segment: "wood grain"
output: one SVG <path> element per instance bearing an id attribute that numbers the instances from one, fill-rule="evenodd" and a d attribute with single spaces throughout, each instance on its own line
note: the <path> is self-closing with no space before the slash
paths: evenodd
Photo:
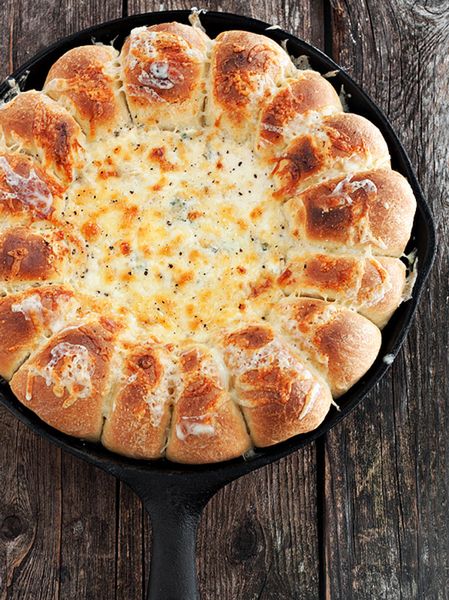
<path id="1" fill-rule="evenodd" d="M 323 47 L 324 41 L 323 4 L 320 0 L 305 0 L 301 2 L 292 2 L 288 0 L 267 0 L 263 2 L 239 0 L 209 0 L 198 5 L 207 10 L 239 14 L 258 19 L 273 24 L 277 24 L 283 29 L 287 30 L 319 47 Z M 162 10 L 175 10 L 179 9 L 190 10 L 192 6 L 192 2 L 188 0 L 168 0 L 164 2 L 156 2 L 152 0 L 127 0 L 127 14 L 134 14 Z"/>
<path id="2" fill-rule="evenodd" d="M 7 413 L 1 410 L 0 417 L 0 427 L 2 438 L 0 464 L 0 598 L 19 600 L 32 597 L 38 600 L 51 600 L 59 596 L 59 556 L 61 544 L 61 456 L 60 451 L 34 435 Z M 36 585 L 38 581 L 43 582 L 42 588 Z"/>
<path id="3" fill-rule="evenodd" d="M 448 472 L 449 370 L 447 355 L 449 311 L 448 224 L 449 68 L 449 2 L 412 2 L 407 0 L 253 1 L 205 1 L 204 8 L 244 14 L 276 24 L 326 50 L 354 76 L 388 114 L 407 149 L 437 218 L 439 234 L 439 255 L 408 341 L 387 377 L 363 405 L 321 442 L 229 485 L 210 501 L 202 519 L 198 536 L 198 568 L 202 598 L 286 600 L 297 599 L 448 598 L 449 580 L 449 523 L 447 517 Z M 143 598 L 150 561 L 151 524 L 134 494 L 112 478 L 68 456 L 34 435 L 0 408 L 0 600 L 111 600 Z M 75 30 L 128 13 L 192 7 L 190 1 L 66 0 L 4 0 L 0 14 L 0 76 L 4 76 L 42 47 Z"/>
<path id="4" fill-rule="evenodd" d="M 447 598 L 449 566 L 449 534 L 447 514 L 448 458 L 448 409 L 449 373 L 447 356 L 449 311 L 448 262 L 448 222 L 445 217 L 448 207 L 449 103 L 449 2 L 352 2 L 334 1 L 332 5 L 333 54 L 336 61 L 342 63 L 386 112 L 405 145 L 438 222 L 439 250 L 435 266 L 408 339 L 389 375 L 354 414 L 328 435 L 326 446 L 326 554 L 329 598 Z"/>

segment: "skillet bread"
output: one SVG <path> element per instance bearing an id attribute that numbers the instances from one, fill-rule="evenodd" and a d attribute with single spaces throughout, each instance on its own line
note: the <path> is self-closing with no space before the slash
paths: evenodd
<path id="1" fill-rule="evenodd" d="M 364 376 L 380 352 L 382 329 L 406 295 L 408 273 L 402 258 L 412 230 L 416 202 L 408 182 L 391 168 L 388 147 L 378 128 L 362 116 L 344 112 L 338 95 L 329 81 L 313 70 L 298 70 L 286 52 L 269 38 L 244 31 L 227 31 L 212 40 L 200 29 L 175 22 L 133 29 L 120 50 L 99 44 L 74 48 L 59 58 L 49 71 L 42 91 L 24 91 L 0 108 L 0 373 L 9 382 L 18 400 L 47 423 L 65 433 L 102 444 L 112 451 L 137 459 L 167 458 L 180 463 L 210 463 L 228 460 L 318 428 L 334 401 Z"/>

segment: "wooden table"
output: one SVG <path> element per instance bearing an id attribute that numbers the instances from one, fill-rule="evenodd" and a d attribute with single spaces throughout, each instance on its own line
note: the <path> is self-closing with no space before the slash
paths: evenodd
<path id="1" fill-rule="evenodd" d="M 323 439 L 274 465 L 231 484 L 211 500 L 203 517 L 198 538 L 198 568 L 203 599 L 243 599 L 441 599 L 449 597 L 449 460 L 449 371 L 448 364 L 449 294 L 448 278 L 449 142 L 449 1 L 333 0 L 247 1 L 208 2 L 206 8 L 245 14 L 274 23 L 325 50 L 355 78 L 386 112 L 408 151 L 426 195 L 434 211 L 439 232 L 438 257 L 405 346 L 386 378 L 355 412 Z M 130 600 L 142 598 L 150 560 L 150 526 L 138 500 L 127 488 L 103 473 L 67 455 L 31 433 L 2 408 L 0 418 L 0 599 L 35 600 L 53 599 Z M 192 1 L 98 0 L 3 0 L 0 15 L 0 76 L 4 76 L 44 46 L 80 28 L 128 14 L 163 9 L 190 8 Z"/>

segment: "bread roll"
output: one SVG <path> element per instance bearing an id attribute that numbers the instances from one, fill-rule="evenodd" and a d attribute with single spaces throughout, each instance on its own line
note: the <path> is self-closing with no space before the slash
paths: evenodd
<path id="1" fill-rule="evenodd" d="M 97 45 L 81 46 L 68 51 L 53 64 L 47 76 L 44 89 L 47 94 L 68 110 L 82 128 L 88 139 L 103 137 L 129 123 L 130 119 L 118 76 L 119 69 L 118 62 L 118 51 L 111 46 Z"/>
<path id="2" fill-rule="evenodd" d="M 63 192 L 64 188 L 60 183 L 41 168 L 38 163 L 29 156 L 9 152 L 0 154 L 0 228 L 13 223 L 30 225 L 35 220 L 46 220 L 50 219 L 55 209 L 56 204 Z"/>
<path id="3" fill-rule="evenodd" d="M 273 311 L 271 318 L 278 322 L 288 339 L 294 342 L 298 349 L 305 353 L 314 366 L 319 371 L 329 384 L 334 397 L 340 396 L 356 383 L 370 368 L 379 352 L 381 343 L 381 334 L 378 328 L 366 318 L 350 310 L 341 307 L 336 304 L 309 298 L 301 298 L 297 300 L 285 299 Z"/>
<path id="4" fill-rule="evenodd" d="M 4 145 L 8 148 L 18 149 L 37 158 L 42 168 L 58 178 L 66 185 L 73 179 L 75 170 L 82 166 L 83 154 L 81 150 L 83 142 L 82 133 L 79 126 L 67 111 L 42 92 L 34 91 L 28 91 L 19 94 L 11 101 L 0 108 L 0 136 Z"/>
<path id="5" fill-rule="evenodd" d="M 167 447 L 167 457 L 171 460 L 184 463 L 209 463 L 231 459 L 243 454 L 250 448 L 251 444 L 240 410 L 232 402 L 228 389 L 228 374 L 218 355 L 213 353 L 207 347 L 195 346 L 182 351 L 179 361 L 179 372 L 180 378 Z"/>
<path id="6" fill-rule="evenodd" d="M 274 176 L 277 183 L 277 195 L 282 199 L 287 198 L 327 179 L 360 171 L 364 171 L 389 166 L 390 160 L 388 148 L 382 135 L 375 125 L 363 117 L 349 113 L 336 113 L 323 118 L 321 122 L 310 128 L 308 133 L 300 135 L 290 143 L 283 153 L 272 158 Z"/>
<path id="7" fill-rule="evenodd" d="M 82 248 L 76 247 L 76 240 L 68 238 L 68 233 L 60 230 L 45 230 L 35 232 L 25 227 L 15 227 L 3 231 L 0 235 L 0 289 L 9 288 L 14 285 L 26 283 L 37 283 L 47 281 L 60 281 L 75 269 L 78 263 L 74 258 L 81 260 Z M 72 250 L 79 253 L 77 257 L 72 254 Z"/>
<path id="8" fill-rule="evenodd" d="M 171 354 L 162 347 L 152 344 L 148 344 L 128 349 L 125 355 L 118 382 L 115 384 L 101 439 L 103 445 L 115 452 L 134 458 L 153 459 L 160 458 L 165 450 L 171 414 L 170 408 L 175 367 Z"/>
<path id="9" fill-rule="evenodd" d="M 29 289 L 0 298 L 0 375 L 9 380 L 17 369 L 32 352 L 45 342 L 47 337 L 75 321 L 78 307 L 78 303 L 72 290 L 68 287 L 55 285 Z"/>
<path id="10" fill-rule="evenodd" d="M 366 316 L 382 329 L 403 299 L 406 277 L 406 267 L 399 259 L 387 257 L 365 258 L 353 255 L 333 255 L 306 253 L 292 259 L 277 281 L 288 294 L 317 297 L 328 300 L 336 300 L 340 304 L 358 311 Z"/>
<path id="11" fill-rule="evenodd" d="M 291 346 L 278 337 L 272 327 L 257 324 L 245 326 L 224 336 L 223 342 L 225 360 L 233 378 L 237 401 L 241 406 L 252 440 L 256 446 L 263 447 L 277 443 L 298 434 L 310 431 L 318 427 L 328 412 L 332 399 L 329 388 L 323 379 L 309 368 Z"/>
<path id="12" fill-rule="evenodd" d="M 270 155 L 283 148 L 299 134 L 305 132 L 325 115 L 342 111 L 342 106 L 338 95 L 330 83 L 316 71 L 299 71 L 283 85 L 265 105 L 262 109 L 257 132 L 257 148 L 260 152 Z"/>
<path id="13" fill-rule="evenodd" d="M 125 42 L 120 55 L 123 84 L 128 105 L 134 122 L 145 126 L 171 130 L 198 127 L 201 122 L 205 93 L 205 82 L 204 78 L 208 60 L 207 53 L 210 40 L 201 30 L 177 23 L 168 23 L 149 27 L 140 27 L 132 30 L 130 35 Z"/>
<path id="14" fill-rule="evenodd" d="M 245 140 L 253 131 L 258 120 L 259 112 L 277 90 L 278 85 L 294 72 L 294 68 L 288 56 L 280 46 L 267 37 L 244 31 L 227 31 L 220 34 L 217 38 L 211 54 L 210 77 L 206 116 L 207 123 L 218 128 L 224 133 L 239 141 Z"/>
<path id="15" fill-rule="evenodd" d="M 333 251 L 340 251 L 344 248 L 370 249 L 373 253 L 399 257 L 404 251 L 410 237 L 416 206 L 416 201 L 409 184 L 403 176 L 391 169 L 377 169 L 330 180 L 310 188 L 288 201 L 286 211 L 291 221 L 291 227 L 297 237 Z"/>
<path id="16" fill-rule="evenodd" d="M 67 434 L 94 441 L 99 440 L 103 424 L 103 406 L 109 394 L 111 381 L 111 363 L 114 338 L 118 327 L 114 322 L 102 319 L 65 329 L 50 339 L 47 345 L 25 363 L 15 374 L 10 383 L 12 389 L 17 398 L 28 408 L 34 411 L 43 421 Z"/>

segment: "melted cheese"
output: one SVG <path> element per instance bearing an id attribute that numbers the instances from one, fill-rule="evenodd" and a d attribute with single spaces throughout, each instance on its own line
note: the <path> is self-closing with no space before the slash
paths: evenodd
<path id="1" fill-rule="evenodd" d="M 213 424 L 201 422 L 207 419 L 209 420 L 211 415 L 202 416 L 186 417 L 181 417 L 181 422 L 175 426 L 176 435 L 182 442 L 189 436 L 199 436 L 203 435 L 208 436 L 213 436 L 216 432 L 214 425 Z"/>
<path id="2" fill-rule="evenodd" d="M 165 342 L 189 338 L 206 341 L 212 329 L 248 319 L 260 319 L 284 295 L 275 281 L 284 269 L 287 250 L 292 242 L 279 201 L 272 197 L 273 185 L 269 175 L 253 153 L 244 145 L 224 139 L 210 131 L 185 133 L 151 131 L 135 128 L 122 130 L 114 140 L 92 142 L 90 146 L 90 160 L 68 193 L 66 207 L 59 218 L 77 227 L 84 238 L 88 265 L 75 286 L 82 292 L 102 298 L 119 313 L 133 312 L 141 326 L 150 334 Z"/>
<path id="3" fill-rule="evenodd" d="M 61 342 L 51 349 L 51 359 L 45 367 L 43 371 L 43 375 L 47 386 L 53 385 L 53 393 L 57 396 L 62 397 L 66 389 L 68 393 L 68 398 L 64 404 L 65 408 L 70 406 L 79 398 L 87 398 L 92 392 L 92 384 L 91 377 L 93 373 L 93 366 L 87 348 L 82 345 L 65 342 Z"/>
<path id="4" fill-rule="evenodd" d="M 9 192 L 2 191 L 0 194 L 0 200 L 17 200 L 24 205 L 45 216 L 49 215 L 53 207 L 53 197 L 51 192 L 46 183 L 38 177 L 34 169 L 30 169 L 29 175 L 26 177 L 19 174 L 14 171 L 5 157 L 0 156 L 0 168 L 4 174 L 6 182 L 10 190 Z"/>

